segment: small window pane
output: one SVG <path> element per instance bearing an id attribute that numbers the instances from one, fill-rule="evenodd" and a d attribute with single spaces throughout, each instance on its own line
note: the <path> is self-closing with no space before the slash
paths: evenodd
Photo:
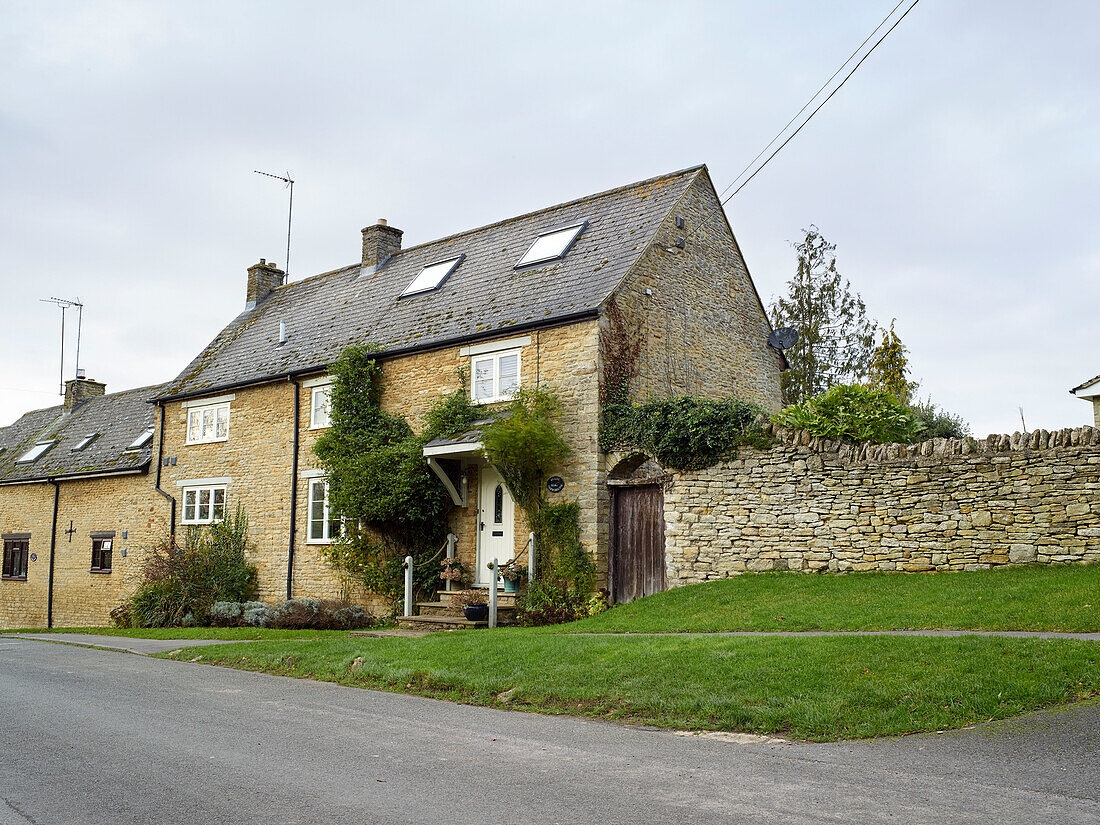
<path id="1" fill-rule="evenodd" d="M 193 489 L 185 491 L 184 500 L 184 521 L 194 521 L 196 517 L 196 499 L 197 491 Z"/>
<path id="2" fill-rule="evenodd" d="M 202 436 L 203 440 L 208 440 L 214 438 L 215 428 L 215 417 L 214 410 L 210 408 L 202 409 Z"/>
<path id="3" fill-rule="evenodd" d="M 216 438 L 226 438 L 228 425 L 229 411 L 229 406 L 221 406 L 216 409 Z"/>
<path id="4" fill-rule="evenodd" d="M 514 354 L 500 356 L 499 363 L 498 395 L 503 396 L 512 395 L 519 386 L 519 354 Z"/>
<path id="5" fill-rule="evenodd" d="M 310 487 L 311 498 L 310 503 L 310 538 L 314 540 L 325 540 L 325 512 L 326 486 L 323 482 L 313 481 Z"/>
<path id="6" fill-rule="evenodd" d="M 201 439 L 201 410 L 190 410 L 188 418 L 188 442 L 194 442 Z"/>
<path id="7" fill-rule="evenodd" d="M 584 228 L 584 224 L 581 224 L 540 235 L 531 247 L 516 265 L 517 267 L 544 261 L 552 260 L 562 257 L 573 242 Z"/>
<path id="8" fill-rule="evenodd" d="M 220 521 L 224 519 L 225 503 L 225 490 L 221 488 L 213 488 L 213 505 L 211 517 L 213 521 Z"/>
<path id="9" fill-rule="evenodd" d="M 330 410 L 331 390 L 330 386 L 313 388 L 312 403 L 312 426 L 317 428 L 330 426 Z"/>
<path id="10" fill-rule="evenodd" d="M 488 358 L 474 362 L 474 396 L 475 400 L 494 397 L 494 359 Z"/>
<path id="11" fill-rule="evenodd" d="M 494 524 L 503 524 L 503 489 L 502 485 L 498 484 L 494 492 Z"/>
<path id="12" fill-rule="evenodd" d="M 201 488 L 199 492 L 198 520 L 202 521 L 210 521 L 210 488 Z"/>

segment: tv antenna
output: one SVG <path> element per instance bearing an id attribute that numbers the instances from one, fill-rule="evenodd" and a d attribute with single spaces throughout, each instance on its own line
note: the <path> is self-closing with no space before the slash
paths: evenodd
<path id="1" fill-rule="evenodd" d="M 285 279 L 289 281 L 290 269 L 291 225 L 292 217 L 293 195 L 293 187 L 295 182 L 290 176 L 289 170 L 285 177 L 257 170 L 253 170 L 255 173 L 282 181 L 289 187 L 288 226 L 285 272 Z"/>
<path id="2" fill-rule="evenodd" d="M 61 311 L 60 364 L 60 377 L 59 394 L 63 396 L 65 391 L 64 386 L 64 356 L 65 334 L 65 313 L 70 308 L 78 308 L 78 325 L 76 351 L 75 377 L 80 379 L 79 355 L 82 321 L 82 315 L 83 305 L 79 299 L 71 300 L 52 297 L 47 299 L 40 299 L 41 302 L 52 303 L 59 307 Z"/>

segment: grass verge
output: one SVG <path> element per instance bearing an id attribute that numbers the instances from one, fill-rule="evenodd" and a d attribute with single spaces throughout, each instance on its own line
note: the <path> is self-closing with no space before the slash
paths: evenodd
<path id="1" fill-rule="evenodd" d="M 184 650 L 174 657 L 251 670 L 488 705 L 594 717 L 685 729 L 733 730 L 821 741 L 891 735 L 954 728 L 1020 713 L 1100 693 L 1100 645 L 1070 640 L 883 637 L 812 638 L 640 637 L 562 636 L 518 628 L 489 632 L 463 632 L 412 639 L 333 638 L 314 641 L 270 641 Z"/>
<path id="2" fill-rule="evenodd" d="M 548 632 L 710 632 L 752 630 L 877 630 L 924 629 L 1100 631 L 1100 565 L 1048 567 L 1020 567 L 968 572 L 924 573 L 853 573 L 841 575 L 812 575 L 794 572 L 745 574 L 733 578 L 677 588 L 609 610 L 582 621 L 555 627 Z"/>
<path id="3" fill-rule="evenodd" d="M 2 631 L 6 633 L 55 633 L 60 634 L 75 633 L 150 639 L 203 639 L 240 640 L 305 639 L 341 637 L 347 636 L 347 631 L 302 629 L 283 629 L 240 627 L 141 628 L 85 627 L 83 628 L 27 628 L 16 630 Z"/>

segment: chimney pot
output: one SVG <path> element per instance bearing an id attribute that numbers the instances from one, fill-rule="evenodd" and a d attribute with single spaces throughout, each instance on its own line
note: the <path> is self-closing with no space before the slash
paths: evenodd
<path id="1" fill-rule="evenodd" d="M 261 258 L 259 263 L 249 267 L 247 271 L 246 308 L 250 309 L 255 307 L 267 297 L 277 287 L 283 284 L 285 273 L 277 268 L 273 262 L 269 264 L 265 259 Z"/>
<path id="2" fill-rule="evenodd" d="M 64 408 L 67 412 L 74 409 L 90 398 L 101 396 L 105 395 L 105 383 L 82 377 L 65 381 L 65 389 Z"/>
<path id="3" fill-rule="evenodd" d="M 389 226 L 385 218 L 380 218 L 375 225 L 369 226 L 362 230 L 362 265 L 363 269 L 372 268 L 376 270 L 383 266 L 390 257 L 401 249 L 402 230 Z"/>

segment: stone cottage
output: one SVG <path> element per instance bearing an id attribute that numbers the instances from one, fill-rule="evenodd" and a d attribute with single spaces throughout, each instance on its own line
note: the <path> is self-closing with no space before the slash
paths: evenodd
<path id="1" fill-rule="evenodd" d="M 179 525 L 211 523 L 239 501 L 248 512 L 263 599 L 340 596 L 343 588 L 319 551 L 334 538 L 325 480 L 311 448 L 328 424 L 329 367 L 350 343 L 374 343 L 384 374 L 383 408 L 403 414 L 415 427 L 436 397 L 454 390 L 465 375 L 471 399 L 491 405 L 505 403 L 518 387 L 544 385 L 562 399 L 561 430 L 572 451 L 558 473 L 564 485 L 550 496 L 579 502 L 582 541 L 594 559 L 602 582 L 608 578 L 613 486 L 607 484 L 610 468 L 597 443 L 600 382 L 605 365 L 607 332 L 617 325 L 637 338 L 631 393 L 636 398 L 684 393 L 713 398 L 736 396 L 777 410 L 782 354 L 768 347 L 769 323 L 706 167 L 699 166 L 589 196 L 403 250 L 402 232 L 382 220 L 362 231 L 362 257 L 352 265 L 287 284 L 282 271 L 263 260 L 249 269 L 243 310 L 176 378 L 145 396 L 151 403 L 151 444 L 142 445 L 144 500 L 171 532 Z M 497 474 L 474 444 L 461 440 L 429 446 L 426 457 L 448 488 L 456 505 L 450 522 L 458 557 L 478 572 L 478 584 L 487 585 L 485 561 L 522 554 L 527 532 Z M 31 593 L 6 576 L 0 583 L 0 604 L 13 605 Z M 21 608 L 4 607 L 6 624 L 38 624 L 18 618 Z M 86 492 L 106 509 L 112 493 Z M 8 510 L 6 488 L 0 488 L 0 515 Z M 36 532 L 51 532 L 48 519 L 34 522 Z"/>

